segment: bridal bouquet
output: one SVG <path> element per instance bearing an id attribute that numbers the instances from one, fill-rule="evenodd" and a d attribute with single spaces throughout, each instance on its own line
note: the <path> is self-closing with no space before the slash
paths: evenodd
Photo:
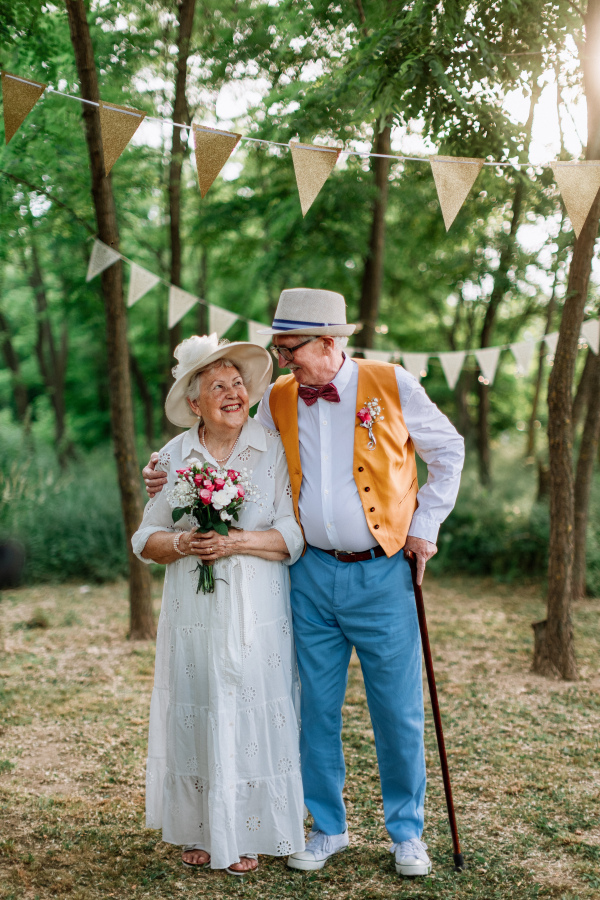
<path id="1" fill-rule="evenodd" d="M 231 469 L 216 468 L 210 464 L 193 461 L 188 467 L 176 470 L 177 478 L 175 485 L 169 496 L 173 521 L 177 522 L 186 514 L 194 517 L 198 525 L 197 531 L 205 533 L 213 530 L 224 537 L 229 533 L 229 522 L 238 521 L 239 512 L 248 494 L 252 492 L 245 470 L 241 472 Z M 214 591 L 214 577 L 212 563 L 198 562 L 199 579 L 197 592 L 210 593 Z"/>

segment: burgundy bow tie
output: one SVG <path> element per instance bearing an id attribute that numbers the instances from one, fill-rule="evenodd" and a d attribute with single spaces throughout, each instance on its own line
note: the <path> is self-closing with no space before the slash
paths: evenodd
<path id="1" fill-rule="evenodd" d="M 338 391 L 334 384 L 330 383 L 329 384 L 315 388 L 302 385 L 298 387 L 298 394 L 303 399 L 307 406 L 311 406 L 316 402 L 318 398 L 322 398 L 330 402 L 341 402 Z"/>

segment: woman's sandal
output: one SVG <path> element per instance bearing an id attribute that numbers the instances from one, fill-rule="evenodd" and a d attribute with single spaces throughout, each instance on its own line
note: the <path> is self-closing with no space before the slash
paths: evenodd
<path id="1" fill-rule="evenodd" d="M 240 856 L 240 861 L 244 859 L 256 860 L 256 865 L 251 868 L 243 870 L 236 870 L 229 867 L 226 868 L 226 872 L 231 875 L 238 876 L 238 877 L 253 874 L 257 871 L 258 867 L 258 858 L 257 854 L 248 853 Z"/>
<path id="2" fill-rule="evenodd" d="M 205 862 L 199 863 L 192 863 L 188 862 L 182 858 L 181 862 L 185 866 L 194 869 L 198 869 L 208 867 L 210 864 L 210 855 L 208 854 L 208 858 Z M 199 852 L 208 853 L 204 849 L 196 845 L 189 845 L 183 847 L 183 853 L 192 852 Z"/>

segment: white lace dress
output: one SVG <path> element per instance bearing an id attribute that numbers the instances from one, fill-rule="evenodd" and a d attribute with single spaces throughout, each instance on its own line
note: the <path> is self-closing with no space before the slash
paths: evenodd
<path id="1" fill-rule="evenodd" d="M 304 541 L 294 517 L 285 456 L 279 436 L 250 418 L 243 428 L 238 445 L 227 467 L 245 469 L 260 493 L 255 501 L 244 504 L 238 525 L 252 531 L 274 528 L 281 532 L 291 557 L 284 563 L 239 554 L 216 562 L 214 594 L 197 593 L 196 559 L 188 556 L 167 566 L 157 639 L 154 689 L 151 700 L 146 795 L 146 822 L 148 828 L 162 828 L 163 840 L 176 844 L 193 844 L 210 853 L 212 868 L 225 868 L 246 853 L 284 855 L 304 849 L 303 798 L 299 761 L 299 687 L 291 626 L 288 566 L 299 557 Z M 177 471 L 193 458 L 215 462 L 200 445 L 197 426 L 170 441 L 160 453 L 159 465 L 169 476 L 165 489 L 147 504 L 141 526 L 133 538 L 133 550 L 139 557 L 151 533 L 190 529 L 188 516 L 174 526 L 166 492 L 173 487 Z"/>

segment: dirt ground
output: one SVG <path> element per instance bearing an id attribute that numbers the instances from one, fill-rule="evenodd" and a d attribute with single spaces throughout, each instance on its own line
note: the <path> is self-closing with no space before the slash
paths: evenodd
<path id="1" fill-rule="evenodd" d="M 600 896 L 600 630 L 597 599 L 579 603 L 574 613 L 580 680 L 568 684 L 531 675 L 532 622 L 544 616 L 540 585 L 514 586 L 473 579 L 438 582 L 428 577 L 424 592 L 461 838 L 468 867 L 461 875 L 454 872 L 434 732 L 427 704 L 427 749 L 428 785 L 425 835 L 435 868 L 427 879 L 400 879 L 395 875 L 385 833 L 372 735 L 358 661 L 353 658 L 344 714 L 344 741 L 348 773 L 345 791 L 352 847 L 317 874 L 290 873 L 282 859 L 262 858 L 258 875 L 236 880 L 223 873 L 182 869 L 179 849 L 162 843 L 158 832 L 144 829 L 144 771 L 149 700 L 153 678 L 154 644 L 127 641 L 127 585 L 40 586 L 4 592 L 0 602 L 0 705 L 0 899 L 45 898 L 67 895 L 74 898 L 203 896 L 384 898 L 404 894 L 420 897 L 481 898 L 596 898 Z M 156 583 L 156 609 L 160 603 L 160 583 Z"/>

